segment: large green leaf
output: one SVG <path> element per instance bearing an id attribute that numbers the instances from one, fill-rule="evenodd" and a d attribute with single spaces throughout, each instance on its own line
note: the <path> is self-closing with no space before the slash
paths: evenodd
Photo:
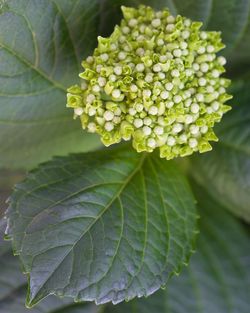
<path id="1" fill-rule="evenodd" d="M 138 300 L 134 300 L 128 303 L 112 307 L 108 306 L 103 313 L 125 313 L 129 312 L 138 313 L 185 313 L 189 312 L 196 313 L 248 313 L 250 305 L 250 270 L 249 266 L 250 262 L 249 236 L 241 224 L 228 213 L 217 203 L 202 192 L 198 198 L 198 205 L 200 209 L 201 219 L 200 225 L 201 229 L 197 247 L 197 252 L 192 258 L 189 266 L 183 271 L 179 277 L 173 278 L 167 288 L 146 299 Z"/>
<path id="2" fill-rule="evenodd" d="M 234 85 L 233 91 L 234 97 L 234 101 L 233 110 L 227 114 L 220 126 L 217 129 L 217 133 L 220 139 L 219 143 L 215 145 L 213 151 L 207 154 L 195 156 L 193 159 L 191 171 L 194 176 L 214 197 L 238 216 L 243 217 L 245 220 L 250 221 L 250 136 L 250 94 L 249 92 L 250 82 L 241 82 Z"/>
<path id="3" fill-rule="evenodd" d="M 180 271 L 182 265 L 186 264 L 193 247 L 196 219 L 194 200 L 187 181 L 172 162 L 167 162 L 151 155 L 139 154 L 125 146 L 111 150 L 104 150 L 97 153 L 81 154 L 56 159 L 41 166 L 35 171 L 30 173 L 25 181 L 17 186 L 12 198 L 8 212 L 8 233 L 13 242 L 15 253 L 20 256 L 25 271 L 30 276 L 30 291 L 27 302 L 30 307 L 49 294 L 72 296 L 77 300 L 95 301 L 99 304 L 111 301 L 115 303 L 138 296 L 150 295 L 166 283 L 170 276 Z"/>
<path id="4" fill-rule="evenodd" d="M 250 0 L 164 0 L 104 0 L 105 9 L 102 15 L 103 34 L 107 35 L 112 29 L 114 24 L 119 22 L 120 16 L 120 5 L 135 6 L 142 4 L 150 5 L 156 9 L 161 9 L 164 7 L 168 7 L 174 15 L 179 14 L 192 18 L 194 20 L 198 20 L 204 22 L 204 29 L 220 31 L 222 32 L 223 41 L 226 45 L 226 49 L 222 53 L 228 58 L 229 64 L 229 68 L 236 71 L 240 63 L 250 63 L 249 51 L 250 49 Z"/>
<path id="5" fill-rule="evenodd" d="M 0 166 L 13 167 L 31 167 L 49 158 L 53 155 L 62 155 L 71 152 L 86 151 L 99 145 L 99 141 L 95 137 L 85 134 L 81 129 L 80 123 L 72 121 L 72 112 L 66 109 L 66 88 L 76 82 L 80 68 L 81 59 L 90 53 L 95 45 L 97 33 L 99 1 L 95 0 L 74 1 L 70 0 L 7 0 L 0 14 L 0 143 L 1 149 Z"/>

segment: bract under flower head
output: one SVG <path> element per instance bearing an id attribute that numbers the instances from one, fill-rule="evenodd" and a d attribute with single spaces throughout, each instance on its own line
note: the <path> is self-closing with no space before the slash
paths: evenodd
<path id="1" fill-rule="evenodd" d="M 161 157 L 169 159 L 179 156 L 191 155 L 194 151 L 205 152 L 211 150 L 210 141 L 217 141 L 217 137 L 213 131 L 214 124 L 220 121 L 223 114 L 231 108 L 223 103 L 232 97 L 226 93 L 226 88 L 230 84 L 230 80 L 220 77 L 224 72 L 225 58 L 221 56 L 217 57 L 216 53 L 224 47 L 219 32 L 206 32 L 200 30 L 202 23 L 192 21 L 179 15 L 174 18 L 167 9 L 156 12 L 151 7 L 141 6 L 137 9 L 122 7 L 124 17 L 120 26 L 116 26 L 114 31 L 109 38 L 98 37 L 98 46 L 92 55 L 82 62 L 84 70 L 80 75 L 82 82 L 81 86 L 73 86 L 68 89 L 68 97 L 67 106 L 73 108 L 76 116 L 80 117 L 83 128 L 90 132 L 100 134 L 102 142 L 107 146 L 125 140 L 132 140 L 133 147 L 139 152 L 145 151 L 150 152 L 159 147 Z"/>

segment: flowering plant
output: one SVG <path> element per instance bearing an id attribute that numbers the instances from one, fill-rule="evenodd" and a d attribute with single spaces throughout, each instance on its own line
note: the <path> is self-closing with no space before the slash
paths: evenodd
<path id="1" fill-rule="evenodd" d="M 169 160 L 178 156 L 186 156 L 191 154 L 195 151 L 206 152 L 212 149 L 208 141 L 218 141 L 212 129 L 215 123 L 220 121 L 223 114 L 231 108 L 223 103 L 232 97 L 226 93 L 226 89 L 229 85 L 230 81 L 219 76 L 224 72 L 225 59 L 222 55 L 216 59 L 216 53 L 225 47 L 221 42 L 220 33 L 200 31 L 202 24 L 180 16 L 175 17 L 170 14 L 169 10 L 155 12 L 149 7 L 142 6 L 138 9 L 122 7 L 124 18 L 121 23 L 121 27 L 117 26 L 109 38 L 98 37 L 98 46 L 95 50 L 93 57 L 89 56 L 82 64 L 85 70 L 79 75 L 83 80 L 81 86 L 75 85 L 68 89 L 68 106 L 74 108 L 75 116 L 80 116 L 83 128 L 91 132 L 100 134 L 102 142 L 107 146 L 132 138 L 133 146 L 138 152 L 151 152 L 158 146 L 160 150 L 160 156 Z"/>
<path id="2" fill-rule="evenodd" d="M 32 0 L 0 0 L 0 165 L 0 202 L 2 206 L 0 225 L 0 313 L 21 313 L 28 312 L 59 313 L 120 313 L 124 312 L 147 313 L 208 313 L 249 312 L 249 258 L 250 187 L 249 68 L 249 1 L 221 0 L 208 1 L 150 0 Z M 1 195 L 8 196 L 6 208 Z"/>

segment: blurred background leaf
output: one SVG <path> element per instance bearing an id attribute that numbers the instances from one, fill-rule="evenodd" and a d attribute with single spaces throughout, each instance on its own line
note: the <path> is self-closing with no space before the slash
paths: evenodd
<path id="1" fill-rule="evenodd" d="M 70 0 L 52 0 L 9 0 L 0 14 L 0 143 L 0 167 L 30 168 L 54 155 L 63 155 L 71 152 L 91 150 L 99 145 L 99 140 L 94 136 L 83 132 L 79 121 L 74 122 L 72 118 L 73 114 L 71 110 L 66 109 L 66 88 L 78 81 L 78 74 L 81 70 L 80 63 L 82 59 L 91 53 L 96 44 L 99 15 L 99 0 L 93 0 L 76 1 Z"/>
<path id="2" fill-rule="evenodd" d="M 250 125 L 250 79 L 244 81 L 239 81 L 232 86 L 232 91 L 234 98 L 232 102 L 233 110 L 226 114 L 222 122 L 216 128 L 216 132 L 219 138 L 219 142 L 215 144 L 212 151 L 203 155 L 195 155 L 192 159 L 192 165 L 190 171 L 197 181 L 204 186 L 211 195 L 236 215 L 243 218 L 250 223 Z"/>

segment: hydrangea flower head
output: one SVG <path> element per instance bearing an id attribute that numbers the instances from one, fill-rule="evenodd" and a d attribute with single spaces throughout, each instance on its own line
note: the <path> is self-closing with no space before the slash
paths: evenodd
<path id="1" fill-rule="evenodd" d="M 208 32 L 200 30 L 202 23 L 192 21 L 179 15 L 174 18 L 167 9 L 156 12 L 151 7 L 141 6 L 137 9 L 122 7 L 124 18 L 114 31 L 109 38 L 98 37 L 98 46 L 92 55 L 82 62 L 84 70 L 80 75 L 82 82 L 81 86 L 76 85 L 69 88 L 67 106 L 74 109 L 75 117 L 80 117 L 83 128 L 90 132 L 99 134 L 103 143 L 107 146 L 125 140 L 132 140 L 133 147 L 139 152 L 150 152 L 159 147 L 160 156 L 167 159 L 171 159 L 178 156 L 186 156 L 198 151 L 202 153 L 211 150 L 210 141 L 218 141 L 213 129 L 215 123 L 220 121 L 224 113 L 231 108 L 224 103 L 232 97 L 225 92 L 231 81 L 220 76 L 225 72 L 224 66 L 226 62 L 225 57 L 215 55 L 224 47 L 219 32 Z"/>

